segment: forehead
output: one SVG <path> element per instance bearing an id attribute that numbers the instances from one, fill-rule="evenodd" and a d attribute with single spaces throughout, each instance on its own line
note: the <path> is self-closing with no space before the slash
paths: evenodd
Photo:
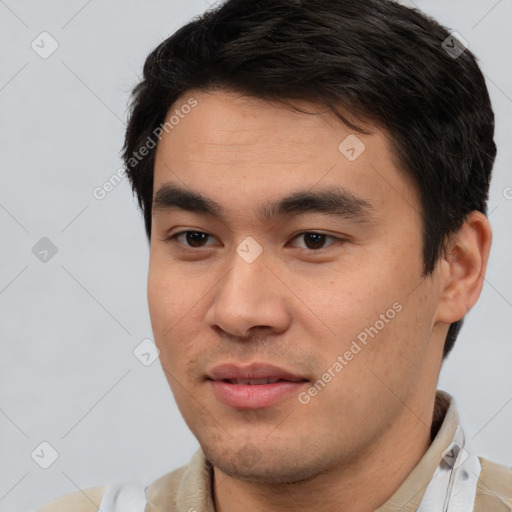
<path id="1" fill-rule="evenodd" d="M 376 210 L 399 207 L 418 210 L 415 190 L 405 175 L 397 168 L 387 133 L 375 126 L 362 126 L 370 131 L 370 135 L 355 133 L 324 107 L 307 102 L 293 102 L 308 113 L 300 112 L 286 104 L 249 97 L 227 91 L 204 92 L 192 91 L 178 99 L 168 112 L 167 119 L 174 115 L 172 129 L 164 131 L 158 145 L 155 165 L 154 196 L 164 184 L 172 183 L 226 203 L 239 211 L 246 211 L 249 205 L 263 204 L 270 197 L 284 197 L 295 191 L 313 190 L 317 188 L 341 187 L 350 194 L 367 202 Z M 193 109 L 183 108 L 192 98 L 195 105 Z"/>

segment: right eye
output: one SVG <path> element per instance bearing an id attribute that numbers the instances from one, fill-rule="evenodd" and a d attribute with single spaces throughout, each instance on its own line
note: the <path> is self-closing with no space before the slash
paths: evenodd
<path id="1" fill-rule="evenodd" d="M 179 232 L 170 237 L 169 237 L 168 241 L 173 242 L 177 241 L 180 244 L 186 249 L 191 249 L 205 246 L 204 243 L 208 238 L 208 237 L 213 238 L 212 236 L 204 232 L 188 230 Z"/>

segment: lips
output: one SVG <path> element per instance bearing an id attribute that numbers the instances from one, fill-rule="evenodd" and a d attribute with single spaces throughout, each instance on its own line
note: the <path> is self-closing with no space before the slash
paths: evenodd
<path id="1" fill-rule="evenodd" d="M 234 364 L 224 364 L 216 367 L 209 373 L 208 377 L 212 380 L 219 381 L 217 380 L 229 381 L 234 384 L 243 384 L 258 385 L 276 382 L 280 380 L 285 381 L 298 382 L 308 380 L 303 377 L 290 372 L 275 366 L 267 364 L 253 364 L 246 366 L 238 366 Z"/>
<path id="2" fill-rule="evenodd" d="M 225 364 L 216 367 L 207 375 L 216 398 L 228 406 L 244 409 L 259 409 L 276 404 L 294 393 L 298 393 L 308 380 L 302 376 L 269 364 L 253 364 L 246 366 L 240 366 L 232 364 Z"/>
<path id="3" fill-rule="evenodd" d="M 222 379 L 226 382 L 229 382 L 230 384 L 245 385 L 260 385 L 278 382 L 278 381 L 287 379 L 271 378 L 263 378 L 257 379 L 243 378 L 241 379 Z"/>

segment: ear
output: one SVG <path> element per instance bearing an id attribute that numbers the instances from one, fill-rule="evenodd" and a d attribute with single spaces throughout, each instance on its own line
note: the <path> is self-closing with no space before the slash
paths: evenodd
<path id="1" fill-rule="evenodd" d="M 492 239 L 492 232 L 490 224 L 486 216 L 479 211 L 471 211 L 459 231 L 450 238 L 446 253 L 439 263 L 441 280 L 440 285 L 440 300 L 436 314 L 436 321 L 450 324 L 459 320 L 474 306 L 480 294 L 483 285 Z"/>

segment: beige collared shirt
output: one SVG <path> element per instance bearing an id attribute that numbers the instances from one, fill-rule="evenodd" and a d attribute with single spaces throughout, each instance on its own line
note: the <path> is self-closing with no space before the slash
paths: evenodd
<path id="1" fill-rule="evenodd" d="M 145 502 L 139 512 L 215 512 L 212 491 L 212 467 L 205 458 L 202 450 L 198 450 L 188 465 L 164 475 L 146 488 Z M 374 512 L 416 512 L 421 503 L 427 488 L 455 434 L 460 423 L 454 400 L 447 394 L 438 390 L 436 402 L 436 412 L 440 425 L 429 448 L 420 461 L 389 500 Z M 491 462 L 480 457 L 481 470 L 476 487 L 476 494 L 473 512 L 512 512 L 512 469 Z M 70 494 L 57 499 L 36 510 L 35 512 L 98 512 L 109 486 L 101 486 Z M 436 509 L 428 512 L 438 512 Z"/>

